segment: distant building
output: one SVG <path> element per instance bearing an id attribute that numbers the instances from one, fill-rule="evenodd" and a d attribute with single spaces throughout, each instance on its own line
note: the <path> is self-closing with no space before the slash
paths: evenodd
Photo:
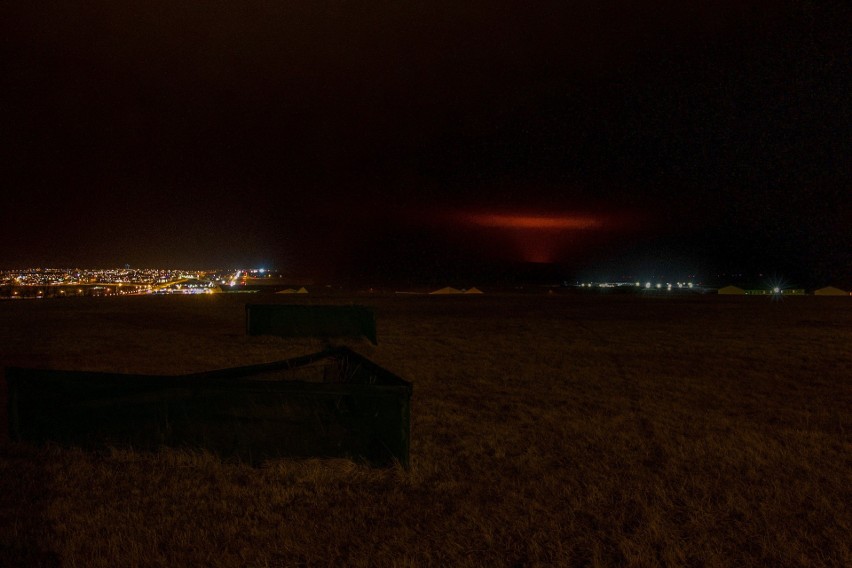
<path id="1" fill-rule="evenodd" d="M 741 288 L 731 285 L 718 289 L 717 293 L 721 295 L 745 295 L 746 291 Z"/>
<path id="2" fill-rule="evenodd" d="M 275 293 L 277 294 L 309 294 L 308 290 L 304 287 L 297 289 L 291 288 L 286 288 Z"/>
<path id="3" fill-rule="evenodd" d="M 431 295 L 438 295 L 459 294 L 464 293 L 458 289 L 450 287 L 445 287 L 440 289 L 430 292 Z"/>
<path id="4" fill-rule="evenodd" d="M 821 288 L 814 291 L 814 295 L 821 296 L 845 296 L 850 294 L 844 290 L 831 286 L 826 286 L 828 287 Z"/>

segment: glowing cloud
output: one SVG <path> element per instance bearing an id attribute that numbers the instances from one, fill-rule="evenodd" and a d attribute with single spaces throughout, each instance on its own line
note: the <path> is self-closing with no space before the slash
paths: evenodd
<path id="1" fill-rule="evenodd" d="M 523 214 L 474 211 L 458 212 L 453 215 L 454 222 L 466 227 L 484 231 L 483 235 L 496 244 L 502 242 L 506 244 L 512 255 L 528 262 L 546 263 L 555 261 L 563 257 L 566 252 L 580 245 L 579 235 L 592 231 L 611 228 L 612 220 L 606 216 L 580 213 L 564 214 L 538 214 L 527 212 Z"/>
<path id="2" fill-rule="evenodd" d="M 508 229 L 535 230 L 578 230 L 599 228 L 603 226 L 602 220 L 596 217 L 579 215 L 552 216 L 519 215 L 484 213 L 474 213 L 464 215 L 464 220 L 471 224 L 483 227 L 490 227 Z"/>

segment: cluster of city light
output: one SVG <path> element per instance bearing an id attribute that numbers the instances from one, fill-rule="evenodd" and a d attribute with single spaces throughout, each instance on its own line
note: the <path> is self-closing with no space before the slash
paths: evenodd
<path id="1" fill-rule="evenodd" d="M 229 282 L 230 287 L 231 286 L 235 286 L 237 283 L 242 273 L 242 271 L 241 270 L 237 270 L 233 277 Z M 221 282 L 222 284 L 226 281 L 222 280 Z"/>
<path id="2" fill-rule="evenodd" d="M 197 294 L 218 291 L 217 282 L 235 279 L 235 271 L 163 269 L 133 269 L 125 267 L 106 269 L 55 268 L 32 268 L 9 270 L 0 270 L 0 297 L 19 298 L 67 297 L 85 295 L 96 296 L 136 295 L 143 294 Z M 237 276 L 244 271 L 236 271 Z"/>
<path id="3" fill-rule="evenodd" d="M 107 284 L 111 285 L 124 284 L 142 285 L 153 284 L 160 284 L 183 278 L 204 278 L 208 271 L 161 269 L 139 269 L 121 268 L 99 269 L 61 268 L 29 268 L 13 270 L 0 270 L 0 284 L 20 286 L 68 285 L 91 284 Z"/>
<path id="4" fill-rule="evenodd" d="M 677 282 L 674 284 L 668 282 L 664 283 L 660 282 L 654 283 L 648 281 L 643 284 L 638 281 L 634 282 L 596 282 L 580 283 L 579 286 L 583 288 L 604 288 L 631 287 L 649 289 L 662 289 L 671 290 L 675 288 L 682 289 L 692 289 L 695 285 L 691 282 Z"/>
<path id="5" fill-rule="evenodd" d="M 667 290 L 671 290 L 675 287 L 680 289 L 687 288 L 693 288 L 693 282 L 677 282 L 674 286 L 671 282 L 666 282 L 665 284 L 658 282 L 653 287 L 657 289 L 662 289 L 664 286 Z M 652 289 L 652 283 L 647 281 L 644 285 L 645 289 Z M 641 286 L 637 281 L 636 286 Z"/>
<path id="6" fill-rule="evenodd" d="M 197 281 L 191 282 L 177 281 L 164 286 L 154 287 L 150 286 L 146 287 L 146 293 L 161 294 L 212 294 L 217 287 L 212 281 Z"/>

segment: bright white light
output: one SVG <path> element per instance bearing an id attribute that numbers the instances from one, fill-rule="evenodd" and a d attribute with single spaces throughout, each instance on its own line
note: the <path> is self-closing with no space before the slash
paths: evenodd
<path id="1" fill-rule="evenodd" d="M 780 293 L 780 288 L 778 287 L 774 287 L 773 289 L 773 293 L 777 294 Z"/>
<path id="2" fill-rule="evenodd" d="M 693 286 L 694 285 L 690 282 L 688 285 L 689 288 L 692 288 Z"/>
<path id="3" fill-rule="evenodd" d="M 661 284 L 659 282 L 657 285 L 656 283 L 656 288 L 659 289 L 661 288 Z"/>
<path id="4" fill-rule="evenodd" d="M 640 282 L 635 282 L 635 286 L 639 287 L 640 286 L 641 286 Z"/>
<path id="5" fill-rule="evenodd" d="M 260 271 L 259 272 L 262 274 L 266 271 L 264 270 L 266 269 L 262 268 L 258 270 Z"/>
<path id="6" fill-rule="evenodd" d="M 651 287 L 651 283 L 650 282 L 646 282 L 645 287 L 647 289 Z"/>

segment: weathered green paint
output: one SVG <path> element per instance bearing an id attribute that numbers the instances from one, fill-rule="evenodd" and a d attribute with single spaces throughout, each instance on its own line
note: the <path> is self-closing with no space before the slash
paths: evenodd
<path id="1" fill-rule="evenodd" d="M 396 461 L 407 467 L 409 462 L 409 444 L 411 384 L 348 349 L 340 348 L 285 361 L 178 376 L 158 376 L 12 368 L 5 369 L 10 393 L 10 431 L 14 439 L 39 443 L 50 442 L 84 447 L 129 446 L 139 449 L 154 449 L 163 446 L 206 449 L 224 457 L 236 457 L 255 463 L 271 458 L 294 456 L 348 457 L 375 465 L 388 465 Z"/>

